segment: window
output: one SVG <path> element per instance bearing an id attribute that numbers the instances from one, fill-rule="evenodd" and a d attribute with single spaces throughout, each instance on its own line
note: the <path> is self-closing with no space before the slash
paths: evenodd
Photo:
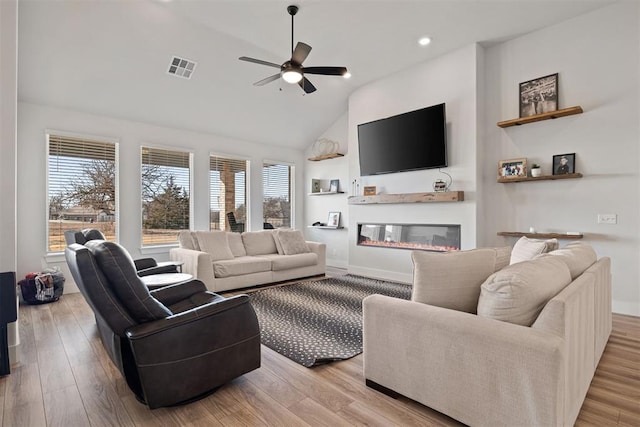
<path id="1" fill-rule="evenodd" d="M 86 228 L 100 229 L 108 240 L 116 241 L 117 225 L 117 143 L 86 139 L 87 138 L 48 134 L 48 174 L 47 178 L 48 216 L 47 251 L 52 252 L 63 251 L 66 245 L 64 235 L 66 230 L 80 230 Z"/>
<path id="2" fill-rule="evenodd" d="M 220 157 L 212 155 L 210 159 L 210 169 L 209 173 L 210 185 L 210 230 L 224 230 L 238 232 L 245 231 L 247 202 L 246 197 L 246 184 L 248 161 Z"/>
<path id="3" fill-rule="evenodd" d="M 263 167 L 263 221 L 266 228 L 291 228 L 292 224 L 292 207 L 291 203 L 292 197 L 292 179 L 294 167 L 284 164 L 268 163 L 264 162 Z"/>
<path id="4" fill-rule="evenodd" d="M 191 153 L 157 148 L 142 147 L 141 160 L 141 189 L 142 211 L 142 245 L 147 246 L 176 243 L 178 231 L 190 229 Z"/>

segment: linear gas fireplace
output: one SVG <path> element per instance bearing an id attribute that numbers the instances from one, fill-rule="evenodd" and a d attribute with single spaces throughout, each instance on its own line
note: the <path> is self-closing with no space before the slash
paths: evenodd
<path id="1" fill-rule="evenodd" d="M 357 244 L 361 246 L 434 251 L 443 252 L 460 250 L 460 225 L 450 224 L 391 224 L 369 223 L 358 223 L 358 239 Z"/>

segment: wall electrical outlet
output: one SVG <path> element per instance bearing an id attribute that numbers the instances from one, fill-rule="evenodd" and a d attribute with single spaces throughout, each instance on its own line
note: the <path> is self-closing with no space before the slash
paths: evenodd
<path id="1" fill-rule="evenodd" d="M 597 223 L 600 224 L 617 224 L 617 214 L 598 214 L 597 219 Z"/>

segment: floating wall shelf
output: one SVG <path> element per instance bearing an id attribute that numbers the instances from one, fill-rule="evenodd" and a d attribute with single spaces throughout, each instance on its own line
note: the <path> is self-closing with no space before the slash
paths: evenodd
<path id="1" fill-rule="evenodd" d="M 554 233 L 538 233 L 516 232 L 497 232 L 497 235 L 501 236 L 512 237 L 521 237 L 536 238 L 549 239 L 553 238 L 560 239 L 581 239 L 585 236 L 582 234 Z"/>
<path id="2" fill-rule="evenodd" d="M 336 158 L 343 157 L 344 155 L 345 154 L 337 153 L 330 153 L 332 154 L 321 155 L 309 158 L 307 159 L 310 161 L 321 161 Z"/>
<path id="3" fill-rule="evenodd" d="M 497 126 L 504 128 L 521 125 L 534 122 L 546 120 L 583 113 L 583 107 L 577 106 L 567 108 L 550 112 L 539 114 L 521 118 L 514 119 L 498 122 Z"/>
<path id="4" fill-rule="evenodd" d="M 435 192 L 417 193 L 395 194 L 381 194 L 373 196 L 353 196 L 348 198 L 348 204 L 354 205 L 359 204 L 390 204 L 413 203 L 451 202 L 460 202 L 464 200 L 464 191 L 449 191 L 447 192 Z"/>
<path id="5" fill-rule="evenodd" d="M 344 192 L 342 191 L 335 191 L 333 192 L 320 192 L 308 193 L 308 196 L 314 196 L 327 195 L 344 194 Z"/>
<path id="6" fill-rule="evenodd" d="M 574 173 L 572 174 L 550 175 L 541 176 L 537 177 L 525 177 L 511 178 L 499 177 L 497 181 L 499 183 L 511 183 L 518 182 L 537 181 L 550 180 L 573 179 L 581 178 L 584 176 L 580 173 Z"/>

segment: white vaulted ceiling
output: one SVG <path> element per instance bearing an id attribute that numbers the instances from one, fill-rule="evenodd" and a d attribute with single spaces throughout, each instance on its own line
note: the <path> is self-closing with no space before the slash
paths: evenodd
<path id="1" fill-rule="evenodd" d="M 201 131 L 262 143 L 302 149 L 307 147 L 347 109 L 348 96 L 359 86 L 474 42 L 494 43 L 559 22 L 608 4 L 613 0 L 427 0 L 423 1 L 277 0 L 158 1 L 154 0 L 69 0 L 49 1 L 19 0 L 19 100 L 179 128 Z M 275 73 L 277 69 L 239 61 L 238 56 L 248 56 L 280 64 L 290 57 L 290 17 L 285 10 L 290 3 L 300 6 L 295 22 L 295 38 L 314 47 L 304 66 L 334 65 L 347 67 L 353 76 L 349 81 L 340 77 L 308 76 L 319 90 L 306 96 L 297 85 L 291 86 L 279 80 L 262 87 L 254 87 L 252 83 Z M 172 55 L 182 56 L 198 63 L 191 80 L 176 78 L 165 73 Z M 428 34 L 434 41 L 426 48 L 418 46 L 417 38 Z"/>

